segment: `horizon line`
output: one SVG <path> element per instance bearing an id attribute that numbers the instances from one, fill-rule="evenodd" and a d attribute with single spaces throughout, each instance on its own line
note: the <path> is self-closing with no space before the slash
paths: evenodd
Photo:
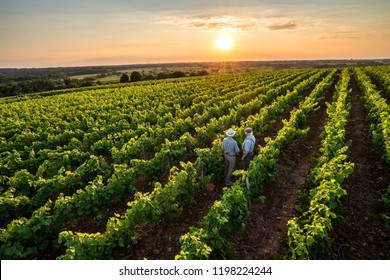
<path id="1" fill-rule="evenodd" d="M 53 68 L 51 69 L 60 68 L 66 68 L 101 67 L 111 67 L 130 66 L 147 65 L 151 66 L 154 65 L 185 64 L 197 63 L 201 64 L 224 63 L 228 62 L 228 63 L 251 62 L 280 62 L 313 61 L 311 62 L 320 61 L 373 61 L 390 60 L 390 57 L 386 58 L 385 57 L 381 58 L 334 58 L 312 59 L 274 59 L 252 60 L 231 60 L 209 61 L 193 61 L 171 62 L 148 62 L 116 64 L 100 64 L 80 65 L 58 66 L 47 66 L 31 67 L 25 66 L 27 67 L 0 67 L 0 69 L 46 69 Z"/>

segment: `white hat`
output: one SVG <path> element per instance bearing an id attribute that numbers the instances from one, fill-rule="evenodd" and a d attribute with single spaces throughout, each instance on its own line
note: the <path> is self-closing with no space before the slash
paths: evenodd
<path id="1" fill-rule="evenodd" d="M 230 127 L 226 133 L 227 136 L 231 137 L 235 135 L 237 133 L 231 128 Z"/>

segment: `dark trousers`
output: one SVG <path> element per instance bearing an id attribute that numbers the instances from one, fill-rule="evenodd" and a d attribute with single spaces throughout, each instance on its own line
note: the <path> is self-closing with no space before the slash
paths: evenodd
<path id="1" fill-rule="evenodd" d="M 244 159 L 243 162 L 243 169 L 246 170 L 249 168 L 249 164 L 251 159 L 252 159 L 253 155 L 253 152 L 249 153 L 248 153 Z"/>

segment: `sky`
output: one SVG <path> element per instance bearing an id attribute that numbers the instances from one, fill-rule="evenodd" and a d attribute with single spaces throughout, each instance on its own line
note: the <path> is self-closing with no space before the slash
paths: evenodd
<path id="1" fill-rule="evenodd" d="M 332 59 L 373 59 L 390 58 L 390 0 L 307 0 L 234 0 L 179 0 L 65 0 L 0 0 L 0 68 L 11 67 L 19 68 L 69 66 L 110 65 L 149 63 L 270 60 Z M 217 40 L 221 35 L 230 36 L 233 45 L 224 51 L 215 46 Z"/>

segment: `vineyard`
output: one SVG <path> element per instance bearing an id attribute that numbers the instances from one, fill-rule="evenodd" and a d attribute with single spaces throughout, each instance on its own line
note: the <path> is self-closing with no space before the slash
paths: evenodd
<path id="1" fill-rule="evenodd" d="M 48 92 L 0 99 L 0 231 L 1 259 L 316 259 L 390 259 L 390 66 L 368 67 L 286 70 L 162 80 L 85 89 Z M 224 186 L 224 159 L 221 147 L 226 130 L 231 127 L 237 132 L 235 138 L 240 145 L 245 138 L 244 129 L 251 126 L 256 138 L 256 148 L 248 170 L 242 171 L 242 163 L 238 157 L 233 186 Z"/>

